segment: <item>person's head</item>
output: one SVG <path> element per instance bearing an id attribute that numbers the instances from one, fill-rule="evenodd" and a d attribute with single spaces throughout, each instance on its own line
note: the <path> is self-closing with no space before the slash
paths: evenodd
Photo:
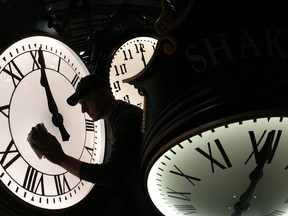
<path id="1" fill-rule="evenodd" d="M 81 106 L 82 113 L 86 112 L 94 121 L 101 119 L 107 119 L 111 111 L 111 107 L 113 106 L 114 102 L 114 98 L 109 85 L 103 78 L 96 75 L 89 75 L 82 78 L 78 84 L 74 93 L 67 99 L 67 103 L 72 106 L 75 106 L 78 102 Z"/>

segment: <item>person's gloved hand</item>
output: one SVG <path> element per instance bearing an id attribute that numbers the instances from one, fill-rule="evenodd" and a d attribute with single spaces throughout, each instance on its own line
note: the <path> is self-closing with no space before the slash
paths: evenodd
<path id="1" fill-rule="evenodd" d="M 32 128 L 28 135 L 27 139 L 33 149 L 40 159 L 42 155 L 52 162 L 52 163 L 59 164 L 64 160 L 66 155 L 65 154 L 61 146 L 61 145 L 56 138 L 56 137 L 49 133 L 45 127 L 43 123 L 40 123 L 33 127 Z"/>

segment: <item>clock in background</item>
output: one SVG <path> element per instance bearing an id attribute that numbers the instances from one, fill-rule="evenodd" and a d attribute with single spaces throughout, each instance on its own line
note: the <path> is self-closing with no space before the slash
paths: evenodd
<path id="1" fill-rule="evenodd" d="M 124 81 L 124 80 L 135 76 L 138 74 L 146 67 L 153 55 L 158 41 L 155 37 L 149 36 L 137 36 L 139 37 L 134 37 L 121 43 L 121 44 L 112 55 L 112 59 L 109 74 L 109 78 L 110 86 L 114 95 L 116 99 L 120 99 L 144 109 L 144 95 L 139 92 L 134 86 Z"/>

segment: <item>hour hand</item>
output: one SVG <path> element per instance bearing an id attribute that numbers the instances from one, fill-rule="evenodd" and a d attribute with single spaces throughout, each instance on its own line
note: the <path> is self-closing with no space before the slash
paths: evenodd
<path id="1" fill-rule="evenodd" d="M 239 202 L 237 202 L 234 206 L 234 208 L 235 212 L 230 216 L 241 216 L 242 212 L 247 210 L 249 207 L 252 196 L 257 185 L 259 180 L 262 178 L 263 174 L 263 169 L 267 161 L 271 158 L 272 152 L 272 144 L 275 133 L 275 130 L 272 130 L 268 135 L 266 140 L 262 148 L 257 156 L 257 165 L 254 169 L 250 174 L 249 177 L 250 180 L 250 184 L 246 191 L 241 195 Z"/>

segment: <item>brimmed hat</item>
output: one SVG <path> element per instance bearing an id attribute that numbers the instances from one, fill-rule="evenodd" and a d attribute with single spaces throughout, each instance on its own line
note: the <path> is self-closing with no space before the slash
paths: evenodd
<path id="1" fill-rule="evenodd" d="M 67 99 L 67 103 L 72 106 L 75 106 L 78 102 L 78 100 L 86 96 L 90 91 L 94 89 L 98 89 L 104 86 L 107 87 L 108 87 L 108 85 L 106 81 L 101 77 L 100 77 L 97 75 L 87 75 L 80 80 L 76 88 L 76 91 Z"/>

